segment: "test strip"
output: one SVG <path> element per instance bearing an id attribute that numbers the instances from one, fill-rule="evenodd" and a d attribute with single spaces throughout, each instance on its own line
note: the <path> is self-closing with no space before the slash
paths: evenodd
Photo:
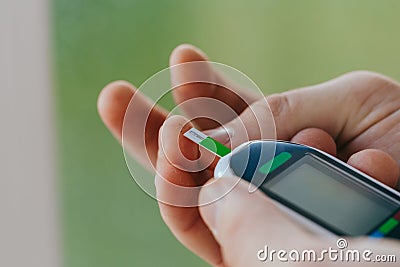
<path id="1" fill-rule="evenodd" d="M 220 157 L 222 157 L 230 153 L 231 151 L 230 149 L 212 138 L 206 135 L 200 131 L 195 128 L 191 128 L 191 129 L 184 133 L 184 136 L 194 142 L 205 148 L 211 152 L 215 154 Z"/>

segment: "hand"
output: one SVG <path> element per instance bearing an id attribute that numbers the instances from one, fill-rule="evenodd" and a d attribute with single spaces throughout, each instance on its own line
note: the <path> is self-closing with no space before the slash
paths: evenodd
<path id="1" fill-rule="evenodd" d="M 326 83 L 267 97 L 268 102 L 273 112 L 278 139 L 289 140 L 314 146 L 333 154 L 337 151 L 340 158 L 347 161 L 352 165 L 391 186 L 396 185 L 399 174 L 400 151 L 399 147 L 400 113 L 400 90 L 398 85 L 389 79 L 380 75 L 368 72 L 353 72 Z M 280 244 L 295 234 L 299 237 L 289 239 L 291 243 L 298 241 L 298 245 L 321 244 L 318 238 L 306 232 L 274 207 L 265 196 L 258 192 L 250 195 L 246 191 L 240 191 L 243 186 L 239 185 L 234 191 L 215 204 L 200 208 L 183 208 L 170 206 L 160 203 L 160 211 L 166 223 L 178 239 L 190 249 L 214 265 L 251 266 L 250 262 L 256 259 L 256 251 L 266 244 Z M 187 122 L 181 117 L 172 117 L 165 121 L 166 112 L 159 107 L 151 111 L 150 124 L 139 120 L 136 128 L 137 136 L 141 136 L 146 126 L 147 148 L 136 149 L 135 157 L 146 164 L 144 149 L 148 150 L 152 162 L 157 162 L 158 171 L 164 179 L 189 186 L 196 185 L 211 177 L 211 169 L 197 174 L 184 172 L 177 169 L 166 158 L 173 159 L 178 148 L 165 146 L 157 157 L 158 148 L 157 137 L 161 125 L 166 136 L 179 137 L 185 156 L 196 158 L 198 151 L 194 144 L 181 137 L 181 126 Z M 189 90 L 193 85 L 187 85 L 185 90 L 177 90 L 176 94 L 178 102 L 201 94 L 219 99 L 232 106 L 242 115 L 224 125 L 236 132 L 232 139 L 233 147 L 243 141 L 244 136 L 237 126 L 239 120 L 245 123 L 248 129 L 254 129 L 254 112 L 260 119 L 269 120 L 273 118 L 262 118 L 267 107 L 264 101 L 255 101 L 255 97 L 236 88 L 236 93 L 246 99 L 245 103 L 228 91 L 214 90 L 205 84 L 194 90 Z M 121 138 L 122 121 L 129 101 L 135 92 L 134 87 L 125 82 L 118 82 L 108 85 L 99 96 L 99 112 L 105 123 L 117 138 Z M 180 46 L 171 54 L 171 64 L 206 59 L 203 53 L 190 46 Z M 142 95 L 135 95 L 143 99 L 143 105 L 136 108 L 148 111 L 152 104 Z M 268 229 L 273 229 L 286 224 L 294 230 L 270 233 Z M 129 136 L 128 144 L 137 148 L 135 136 Z M 198 124 L 205 130 L 214 126 L 205 121 Z M 261 133 L 249 131 L 252 139 L 258 139 Z M 217 205 L 223 207 L 215 217 L 213 209 Z M 230 182 L 225 179 L 219 179 L 215 186 Z M 157 188 L 158 194 L 167 194 L 162 186 Z M 214 193 L 204 190 L 199 197 Z M 245 204 L 232 208 L 237 201 Z M 267 222 L 270 227 L 257 227 Z M 254 243 L 258 246 L 261 241 L 265 243 L 256 249 Z M 242 218 L 257 218 L 248 221 Z M 177 80 L 182 74 L 176 73 Z M 214 133 L 223 132 L 217 129 Z"/>

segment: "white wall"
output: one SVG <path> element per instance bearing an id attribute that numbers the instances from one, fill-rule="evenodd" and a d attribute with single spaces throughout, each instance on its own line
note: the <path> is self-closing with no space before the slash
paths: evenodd
<path id="1" fill-rule="evenodd" d="M 59 266 L 60 258 L 57 213 L 58 206 L 56 192 L 55 160 L 53 130 L 52 89 L 50 84 L 49 49 L 49 32 L 48 0 L 0 0 L 0 266 L 38 266 L 42 267 Z"/>

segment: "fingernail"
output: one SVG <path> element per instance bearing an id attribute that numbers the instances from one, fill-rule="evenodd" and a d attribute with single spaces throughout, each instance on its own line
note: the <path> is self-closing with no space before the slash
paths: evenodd
<path id="1" fill-rule="evenodd" d="M 218 127 L 220 128 L 216 129 L 205 131 L 205 134 L 209 135 L 212 138 L 225 145 L 227 145 L 230 141 L 233 136 L 234 132 L 232 128 L 224 127 Z"/>

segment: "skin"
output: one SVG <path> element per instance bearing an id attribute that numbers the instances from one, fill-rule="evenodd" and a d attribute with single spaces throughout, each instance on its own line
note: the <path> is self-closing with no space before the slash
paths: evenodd
<path id="1" fill-rule="evenodd" d="M 398 182 L 400 161 L 400 86 L 394 81 L 380 74 L 364 71 L 355 71 L 324 83 L 269 96 L 262 100 L 257 100 L 256 96 L 232 84 L 230 88 L 236 93 L 206 84 L 187 85 L 174 91 L 174 98 L 177 103 L 201 96 L 218 99 L 231 106 L 240 116 L 223 121 L 226 130 L 235 133 L 228 144 L 234 147 L 245 141 L 246 129 L 252 129 L 247 132 L 252 140 L 263 136 L 263 129 L 254 131 L 258 119 L 267 123 L 274 119 L 276 127 L 277 139 L 310 145 L 333 155 L 391 187 L 395 187 Z M 159 203 L 162 218 L 175 236 L 184 245 L 213 266 L 249 266 L 266 265 L 257 260 L 256 253 L 267 244 L 290 250 L 295 248 L 322 249 L 334 245 L 331 240 L 327 240 L 307 231 L 279 210 L 264 194 L 257 191 L 249 195 L 246 182 L 242 181 L 222 199 L 206 206 L 185 208 Z M 158 173 L 156 177 L 157 195 L 165 197 L 173 197 L 160 181 L 160 177 L 176 184 L 186 186 L 195 186 L 199 184 L 214 182 L 200 191 L 199 197 L 200 201 L 218 195 L 232 183 L 231 179 L 212 179 L 213 163 L 205 170 L 198 173 L 185 172 L 175 167 L 179 160 L 178 154 L 179 150 L 189 159 L 195 159 L 200 155 L 197 146 L 182 136 L 183 132 L 193 124 L 181 116 L 167 117 L 167 112 L 157 106 L 151 113 L 148 123 L 138 120 L 124 144 L 135 148 L 131 155 L 151 170 L 151 163 L 156 164 Z M 105 86 L 98 99 L 98 108 L 100 116 L 113 135 L 121 142 L 123 118 L 130 100 L 135 93 L 139 100 L 139 110 L 149 110 L 152 104 L 150 100 L 129 83 L 124 81 L 117 81 Z M 370 249 L 376 254 L 400 254 L 400 242 L 387 239 L 377 242 L 362 238 L 348 238 L 351 248 Z M 171 53 L 170 65 L 194 61 L 203 61 L 208 59 L 202 51 L 190 45 L 180 45 Z M 221 140 L 227 140 L 226 132 L 208 120 L 196 120 L 194 125 Z M 163 144 L 163 149 L 159 149 L 162 139 L 178 137 L 179 147 Z M 141 147 L 134 136 L 141 136 L 144 130 L 148 133 L 145 137 L 146 147 Z M 179 82 L 187 74 L 173 73 L 173 82 Z M 264 115 L 267 108 L 267 101 L 274 117 L 272 119 Z M 196 107 L 182 111 L 189 115 L 195 115 Z M 146 160 L 146 149 L 151 161 Z M 245 129 L 239 126 L 242 121 L 245 125 Z M 325 262 L 326 265 L 339 263 Z M 213 115 L 218 119 L 218 112 Z M 286 229 L 279 232 L 275 229 Z M 214 73 L 220 79 L 224 78 Z"/>

